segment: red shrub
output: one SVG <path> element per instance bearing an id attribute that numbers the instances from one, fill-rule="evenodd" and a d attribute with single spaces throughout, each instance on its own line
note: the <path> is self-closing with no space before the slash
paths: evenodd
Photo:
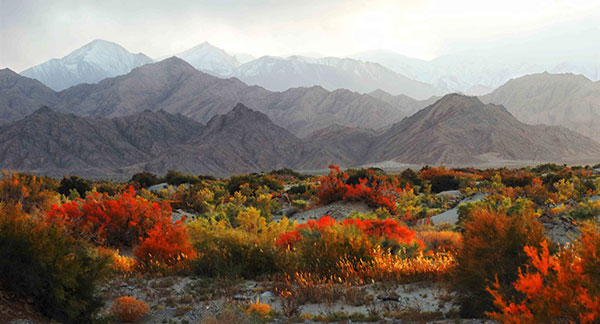
<path id="1" fill-rule="evenodd" d="M 189 240 L 187 229 L 181 221 L 176 222 L 172 224 L 168 221 L 162 221 L 156 223 L 152 229 L 148 233 L 148 237 L 143 240 L 133 253 L 143 262 L 158 261 L 168 265 L 173 265 L 182 260 L 195 258 L 196 254 Z"/>
<path id="2" fill-rule="evenodd" d="M 156 222 L 170 221 L 171 213 L 170 205 L 165 202 L 160 203 L 147 201 L 143 198 L 135 196 L 135 190 L 130 186 L 126 191 L 113 197 L 95 192 L 87 196 L 84 200 L 80 199 L 60 205 L 53 205 L 47 215 L 50 222 L 62 223 L 80 236 L 91 239 L 95 243 L 99 245 L 107 245 L 117 247 L 132 246 L 139 242 L 140 238 L 145 238 Z"/>
<path id="3" fill-rule="evenodd" d="M 343 200 L 358 201 L 364 201 L 374 207 L 383 207 L 389 210 L 393 214 L 397 214 L 396 201 L 398 194 L 403 190 L 399 186 L 399 180 L 393 179 L 390 183 L 386 176 L 378 176 L 371 170 L 367 170 L 367 178 L 360 178 L 358 184 L 350 184 L 346 183 L 350 177 L 347 174 L 340 171 L 339 167 L 333 165 L 329 165 L 331 170 L 329 175 L 320 179 L 320 183 L 317 194 L 319 199 L 322 204 Z"/>
<path id="4" fill-rule="evenodd" d="M 295 230 L 282 234 L 275 243 L 283 247 L 292 246 L 297 242 L 303 238 L 303 233 L 321 232 L 336 226 L 341 230 L 353 228 L 358 229 L 360 236 L 375 243 L 381 243 L 382 240 L 387 240 L 399 245 L 410 245 L 416 243 L 422 247 L 422 242 L 416 240 L 416 232 L 409 229 L 404 225 L 396 220 L 389 219 L 383 220 L 376 219 L 370 220 L 352 219 L 348 219 L 338 222 L 326 214 L 317 221 L 310 220 L 306 223 L 297 225 Z"/>

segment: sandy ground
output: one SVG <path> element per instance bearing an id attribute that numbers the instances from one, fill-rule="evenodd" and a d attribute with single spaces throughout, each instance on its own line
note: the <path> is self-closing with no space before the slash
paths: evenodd
<path id="1" fill-rule="evenodd" d="M 456 224 L 458 220 L 458 206 L 463 203 L 478 201 L 482 199 L 487 196 L 487 194 L 479 193 L 461 200 L 457 206 L 442 213 L 431 217 L 430 219 L 432 224 L 437 225 L 444 223 L 452 224 Z M 424 224 L 428 219 L 424 219 L 419 221 L 419 223 Z"/>
<path id="2" fill-rule="evenodd" d="M 236 306 L 244 310 L 249 303 L 259 300 L 272 306 L 275 311 L 282 312 L 282 302 L 275 294 L 269 282 L 245 281 L 219 283 L 215 280 L 190 277 L 169 277 L 154 279 L 142 279 L 134 278 L 114 280 L 101 291 L 107 302 L 104 310 L 108 311 L 114 299 L 121 296 L 130 296 L 146 301 L 152 312 L 141 319 L 144 324 L 165 323 L 168 319 L 175 323 L 198 323 L 204 318 L 213 316 L 225 307 Z M 452 304 L 453 296 L 442 287 L 432 282 L 420 282 L 406 285 L 377 283 L 352 288 L 358 290 L 358 302 L 349 303 L 345 298 L 321 303 L 308 303 L 300 306 L 300 313 L 314 316 L 331 314 L 335 312 L 375 314 L 385 318 L 384 314 L 408 312 L 412 314 L 434 314 L 440 320 L 456 314 L 456 307 Z"/>

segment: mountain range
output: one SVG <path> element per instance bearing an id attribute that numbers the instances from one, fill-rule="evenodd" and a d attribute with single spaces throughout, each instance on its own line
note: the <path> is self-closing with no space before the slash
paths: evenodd
<path id="1" fill-rule="evenodd" d="M 92 118 L 57 112 L 45 106 L 20 120 L 0 126 L 0 167 L 53 175 L 71 173 L 100 176 L 125 176 L 144 170 L 163 173 L 172 168 L 186 172 L 222 175 L 244 172 L 256 172 L 285 167 L 300 169 L 322 169 L 333 163 L 345 166 L 355 166 L 392 161 L 397 163 L 473 165 L 495 162 L 517 161 L 556 162 L 582 158 L 600 158 L 600 144 L 565 128 L 554 126 L 532 126 L 519 122 L 503 106 L 485 105 L 478 98 L 452 94 L 443 97 L 428 107 L 380 132 L 366 129 L 335 125 L 313 132 L 306 139 L 301 139 L 271 121 L 267 115 L 238 104 L 227 113 L 215 115 L 205 124 L 178 114 L 147 110 L 130 115 L 110 118 Z"/>
<path id="2" fill-rule="evenodd" d="M 415 59 L 387 50 L 372 50 L 344 57 L 310 57 L 295 55 L 287 57 L 265 56 L 258 58 L 240 53 L 234 55 L 205 42 L 174 55 L 188 62 L 197 69 L 218 77 L 236 77 L 249 85 L 258 85 L 272 91 L 283 91 L 289 88 L 319 85 L 329 90 L 342 88 L 366 94 L 379 88 L 393 95 L 402 94 L 421 100 L 451 92 L 460 92 L 470 95 L 484 95 L 512 79 L 544 72 L 581 74 L 594 81 L 600 80 L 600 47 L 596 44 L 580 44 L 570 51 L 559 47 L 547 52 L 531 43 L 524 45 L 506 44 L 477 51 L 466 51 L 440 56 L 430 60 Z M 20 74 L 39 80 L 51 88 L 58 91 L 80 83 L 95 83 L 105 78 L 124 74 L 139 66 L 154 61 L 146 55 L 130 53 L 119 45 L 108 41 L 96 40 L 59 59 L 53 59 L 25 70 Z"/>
<path id="3" fill-rule="evenodd" d="M 440 95 L 445 92 L 425 83 L 409 79 L 378 64 L 351 59 L 329 58 L 314 59 L 298 56 L 292 56 L 287 58 L 268 56 L 249 60 L 247 55 L 234 56 L 206 42 L 174 55 L 189 63 L 195 68 L 211 75 L 224 78 L 235 77 L 250 85 L 258 85 L 272 91 L 284 91 L 290 88 L 300 87 L 321 86 L 331 91 L 338 89 L 347 89 L 355 92 L 366 93 L 380 89 L 395 95 L 402 94 L 418 99 L 426 99 L 435 95 Z M 83 83 L 96 83 L 106 78 L 122 75 L 141 65 L 154 62 L 143 54 L 132 54 L 119 45 L 108 41 L 96 40 L 60 59 L 53 59 L 25 70 L 20 74 L 40 81 L 52 89 L 58 91 Z M 246 63 L 240 63 L 238 57 Z"/>
<path id="4" fill-rule="evenodd" d="M 215 115 L 225 113 L 238 103 L 242 103 L 252 109 L 263 112 L 278 125 L 285 128 L 297 136 L 303 137 L 314 131 L 333 124 L 376 129 L 386 127 L 407 116 L 419 103 L 415 100 L 410 100 L 412 107 L 385 102 L 367 94 L 361 94 L 341 89 L 332 92 L 318 86 L 303 88 L 294 88 L 281 92 L 272 92 L 257 86 L 249 86 L 235 78 L 223 79 L 201 72 L 179 58 L 173 57 L 157 63 L 148 64 L 135 69 L 128 74 L 106 79 L 96 84 L 81 84 L 57 93 L 51 91 L 35 80 L 27 79 L 7 69 L 0 70 L 0 85 L 6 84 L 8 88 L 0 88 L 0 93 L 10 93 L 13 99 L 19 97 L 23 104 L 19 103 L 14 99 L 6 100 L 0 108 L 0 119 L 15 120 L 24 116 L 43 105 L 51 107 L 57 111 L 95 117 L 115 117 L 129 115 L 148 109 L 155 111 L 160 109 L 172 113 L 178 113 L 204 123 L 208 122 Z M 9 85 L 26 83 L 37 87 L 36 91 L 44 94 L 44 96 L 31 96 L 32 90 Z"/>

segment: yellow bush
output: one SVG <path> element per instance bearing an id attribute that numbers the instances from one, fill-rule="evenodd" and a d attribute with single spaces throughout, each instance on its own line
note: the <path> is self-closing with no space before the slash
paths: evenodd
<path id="1" fill-rule="evenodd" d="M 111 307 L 110 312 L 111 314 L 121 321 L 127 323 L 132 323 L 136 322 L 139 318 L 149 313 L 149 308 L 145 302 L 136 299 L 130 296 L 124 296 L 116 299 Z"/>
<path id="2" fill-rule="evenodd" d="M 112 263 L 112 268 L 116 273 L 128 276 L 134 273 L 137 266 L 137 262 L 135 258 L 120 255 L 118 250 L 102 247 L 98 247 L 98 253 L 103 256 L 110 256 Z"/>
<path id="3" fill-rule="evenodd" d="M 257 299 L 256 303 L 251 304 L 246 311 L 246 314 L 253 314 L 257 315 L 261 317 L 266 317 L 271 313 L 272 309 L 270 305 L 263 303 L 259 303 L 261 302 Z"/>
<path id="4" fill-rule="evenodd" d="M 373 253 L 373 260 L 354 263 L 346 259 L 339 261 L 338 266 L 340 270 L 340 276 L 348 280 L 355 281 L 359 280 L 366 281 L 393 281 L 403 283 L 413 282 L 438 278 L 439 276 L 448 272 L 455 264 L 455 260 L 453 256 L 442 253 L 437 253 L 427 256 L 422 254 L 409 258 L 383 251 L 379 247 L 375 247 Z"/>
<path id="5" fill-rule="evenodd" d="M 462 238 L 461 234 L 453 231 L 435 231 L 431 230 L 431 231 L 418 232 L 417 237 L 424 242 L 426 246 L 430 249 L 434 251 L 445 251 L 454 252 L 460 247 Z"/>

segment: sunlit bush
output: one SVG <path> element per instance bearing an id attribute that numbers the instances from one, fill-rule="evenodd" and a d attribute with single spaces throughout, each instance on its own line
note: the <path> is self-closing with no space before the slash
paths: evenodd
<path id="1" fill-rule="evenodd" d="M 118 298 L 114 300 L 110 310 L 110 314 L 117 318 L 122 322 L 127 323 L 134 323 L 141 317 L 149 312 L 149 308 L 145 302 L 136 299 L 130 296 L 124 296 Z"/>

